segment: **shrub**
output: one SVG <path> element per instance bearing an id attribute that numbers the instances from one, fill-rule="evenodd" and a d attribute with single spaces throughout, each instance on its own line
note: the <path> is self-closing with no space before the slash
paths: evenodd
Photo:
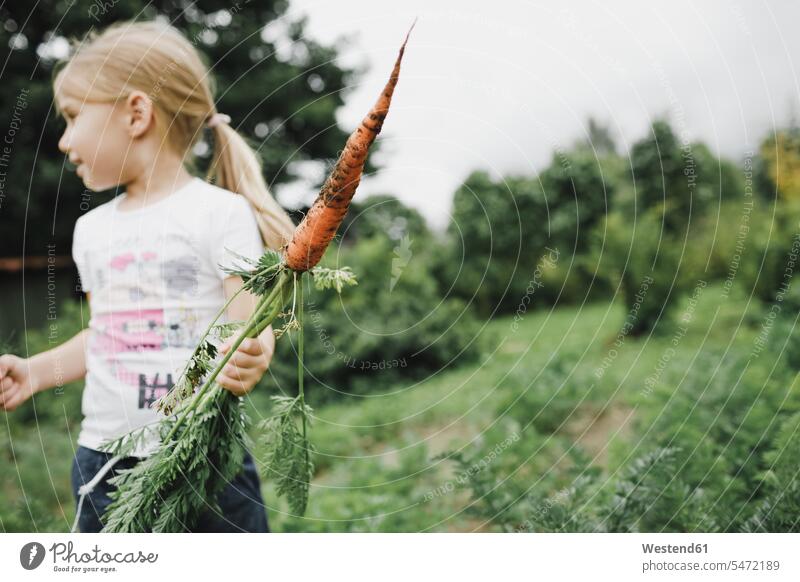
<path id="1" fill-rule="evenodd" d="M 636 336 L 654 329 L 660 321 L 667 321 L 682 297 L 697 283 L 691 276 L 695 271 L 691 261 L 691 255 L 684 243 L 669 239 L 662 230 L 657 213 L 646 213 L 638 219 L 632 221 L 615 211 L 607 217 L 602 229 L 597 229 L 594 242 L 594 259 L 599 266 L 599 270 L 609 279 L 608 285 L 612 288 L 620 287 L 627 310 L 636 310 L 636 316 L 633 320 L 630 335 Z"/>

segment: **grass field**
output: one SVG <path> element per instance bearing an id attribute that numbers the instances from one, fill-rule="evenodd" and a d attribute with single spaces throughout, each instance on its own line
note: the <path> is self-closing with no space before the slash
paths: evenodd
<path id="1" fill-rule="evenodd" d="M 281 531 L 498 531 L 498 525 L 471 516 L 469 494 L 458 485 L 454 465 L 435 456 L 450 451 L 468 452 L 511 435 L 521 435 L 527 456 L 507 459 L 521 447 L 499 454 L 510 478 L 532 486 L 546 479 L 556 484 L 565 459 L 578 451 L 588 456 L 591 464 L 611 476 L 630 460 L 640 440 L 635 421 L 650 404 L 644 388 L 649 378 L 661 386 L 697 364 L 698 355 L 710 350 L 724 351 L 735 346 L 745 349 L 753 342 L 758 318 L 741 298 L 720 301 L 721 288 L 707 287 L 678 316 L 686 325 L 674 325 L 650 337 L 626 338 L 614 343 L 628 313 L 619 305 L 592 305 L 528 314 L 515 331 L 510 317 L 493 321 L 483 330 L 491 339 L 492 350 L 478 365 L 445 371 L 416 385 L 400 387 L 386 394 L 318 409 L 314 434 L 318 472 L 312 488 L 310 508 L 303 520 L 287 515 L 280 505 L 270 510 L 273 527 Z M 518 396 L 541 388 L 549 392 L 542 410 L 526 410 L 531 419 L 526 423 L 512 413 Z M 569 353 L 567 368 L 555 379 L 547 370 Z M 276 499 L 266 485 L 266 499 Z"/>
<path id="2" fill-rule="evenodd" d="M 501 531 L 499 523 L 474 510 L 475 503 L 454 463 L 445 457 L 454 452 L 470 457 L 495 445 L 495 455 L 486 461 L 496 475 L 526 491 L 540 488 L 553 492 L 568 484 L 566 473 L 579 457 L 608 483 L 639 453 L 674 392 L 680 392 L 683 378 L 695 368 L 706 368 L 729 354 L 749 351 L 761 325 L 763 310 L 740 297 L 723 297 L 721 287 L 708 286 L 681 307 L 675 322 L 654 335 L 635 338 L 619 335 L 629 314 L 620 304 L 596 304 L 529 313 L 514 327 L 512 317 L 494 320 L 483 328 L 489 350 L 477 364 L 445 370 L 417 384 L 395 386 L 375 395 L 357 396 L 317 409 L 312 434 L 317 469 L 305 518 L 291 516 L 268 482 L 262 485 L 271 525 L 274 531 Z M 6 531 L 66 531 L 73 520 L 74 506 L 69 487 L 69 475 L 79 417 L 74 393 L 64 404 L 63 422 L 1 431 L 3 499 L 12 501 L 0 511 L 0 527 Z M 263 415 L 265 394 L 257 395 L 249 411 L 255 421 Z"/>

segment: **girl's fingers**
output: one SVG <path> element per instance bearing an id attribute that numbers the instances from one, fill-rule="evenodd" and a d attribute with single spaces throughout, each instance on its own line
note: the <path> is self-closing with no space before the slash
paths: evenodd
<path id="1" fill-rule="evenodd" d="M 260 342 L 253 338 L 248 338 L 243 340 L 236 352 L 248 354 L 253 356 L 257 356 L 263 353 L 263 348 Z"/>
<path id="2" fill-rule="evenodd" d="M 266 356 L 256 356 L 238 352 L 231 357 L 225 367 L 232 366 L 241 369 L 263 368 L 266 363 Z"/>
<path id="3" fill-rule="evenodd" d="M 11 390 L 6 390 L 0 394 L 0 408 L 10 411 L 15 407 L 15 401 L 19 391 Z"/>
<path id="4" fill-rule="evenodd" d="M 7 410 L 12 411 L 21 405 L 26 399 L 22 392 L 23 391 L 17 391 L 14 395 L 10 400 L 10 402 L 7 407 Z"/>
<path id="5" fill-rule="evenodd" d="M 14 382 L 13 378 L 9 377 L 6 377 L 1 380 L 0 381 L 0 392 L 5 392 L 3 391 L 9 390 L 14 386 Z"/>
<path id="6" fill-rule="evenodd" d="M 217 378 L 218 383 L 230 391 L 237 395 L 243 395 L 247 393 L 251 387 L 244 378 L 235 378 L 221 373 Z"/>
<path id="7" fill-rule="evenodd" d="M 217 377 L 217 382 L 237 395 L 242 395 L 250 391 L 261 377 L 268 366 L 269 362 L 262 345 L 257 339 L 248 338 L 243 341 Z"/>
<path id="8" fill-rule="evenodd" d="M 216 382 L 222 386 L 227 389 L 235 389 L 236 387 L 235 383 L 233 382 L 231 378 L 223 373 L 221 373 L 216 377 Z"/>
<path id="9" fill-rule="evenodd" d="M 222 370 L 220 375 L 230 379 L 236 382 L 242 382 L 255 384 L 261 376 L 261 371 L 250 368 L 238 368 L 234 366 L 227 365 Z"/>
<path id="10" fill-rule="evenodd" d="M 264 354 L 264 349 L 260 341 L 253 338 L 247 338 L 241 342 L 236 351 L 235 355 L 242 354 L 253 356 L 259 356 Z M 220 353 L 225 354 L 229 351 L 231 344 L 228 342 L 223 343 L 219 349 Z"/>

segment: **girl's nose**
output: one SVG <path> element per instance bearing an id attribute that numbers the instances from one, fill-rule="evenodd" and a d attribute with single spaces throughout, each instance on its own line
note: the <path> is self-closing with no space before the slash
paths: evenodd
<path id="1" fill-rule="evenodd" d="M 65 130 L 58 142 L 58 148 L 62 153 L 67 154 L 69 150 L 68 148 L 67 131 Z"/>
<path id="2" fill-rule="evenodd" d="M 68 154 L 68 158 L 71 163 L 75 165 L 80 165 L 80 159 L 78 155 L 75 151 L 70 149 L 70 145 L 69 141 L 66 137 L 66 132 L 59 141 L 58 146 L 60 150 L 65 154 Z"/>

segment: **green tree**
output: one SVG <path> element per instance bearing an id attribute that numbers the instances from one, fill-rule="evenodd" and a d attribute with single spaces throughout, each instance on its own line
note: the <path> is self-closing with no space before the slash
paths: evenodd
<path id="1" fill-rule="evenodd" d="M 431 235 L 424 217 L 415 209 L 405 205 L 397 197 L 387 194 L 379 194 L 353 202 L 340 230 L 343 234 L 343 238 L 347 241 L 353 241 L 378 236 L 385 236 L 394 241 L 398 241 L 407 236 L 412 244 L 424 244 L 430 239 Z"/>
<path id="2" fill-rule="evenodd" d="M 587 124 L 587 145 L 596 152 L 601 155 L 616 155 L 616 144 L 612 134 L 608 126 L 602 124 L 592 117 L 589 117 Z"/>
<path id="3" fill-rule="evenodd" d="M 760 168 L 762 174 L 762 180 L 770 187 L 767 191 L 778 194 L 780 200 L 795 203 L 800 201 L 800 127 L 790 127 L 772 133 L 764 139 L 759 148 Z"/>
<path id="4" fill-rule="evenodd" d="M 681 232 L 688 222 L 688 217 L 691 207 L 691 197 L 687 190 L 683 172 L 683 164 L 679 142 L 667 121 L 659 120 L 653 123 L 649 135 L 635 144 L 631 151 L 631 161 L 633 177 L 638 200 L 643 210 L 652 210 L 662 219 L 665 229 L 673 233 Z"/>
<path id="5" fill-rule="evenodd" d="M 585 253 L 589 245 L 591 229 L 607 214 L 616 190 L 616 172 L 605 169 L 615 167 L 611 156 L 599 157 L 587 145 L 579 145 L 571 150 L 554 152 L 551 164 L 536 178 L 513 175 L 495 183 L 485 172 L 474 172 L 455 193 L 452 217 L 447 233 L 448 250 L 444 255 L 444 267 L 438 271 L 444 290 L 452 288 L 456 295 L 475 304 L 484 316 L 497 310 L 507 313 L 517 311 L 524 296 L 535 302 L 551 301 L 564 292 L 572 300 L 589 286 L 592 275 L 570 258 Z M 544 254 L 551 258 L 558 256 L 563 264 L 553 261 L 541 262 Z M 550 282 L 548 290 L 541 286 L 545 278 Z"/>
<path id="6" fill-rule="evenodd" d="M 495 183 L 486 172 L 476 171 L 471 174 L 454 194 L 452 217 L 446 233 L 447 247 L 441 256 L 441 268 L 436 270 L 442 288 L 473 304 L 484 317 L 498 310 L 505 312 L 513 311 L 519 303 L 532 276 L 549 237 L 548 215 L 544 192 L 538 180 L 524 177 L 511 177 Z"/>
<path id="7" fill-rule="evenodd" d="M 700 218 L 713 200 L 719 197 L 720 190 L 730 179 L 730 170 L 728 166 L 723 167 L 704 144 L 681 142 L 666 120 L 655 120 L 652 125 L 649 134 L 634 145 L 631 151 L 631 169 L 639 212 L 652 212 L 661 220 L 666 235 L 685 234 L 693 218 Z"/>
<path id="8" fill-rule="evenodd" d="M 657 322 L 666 320 L 682 297 L 701 279 L 706 278 L 705 263 L 714 241 L 708 241 L 709 210 L 714 203 L 720 204 L 725 197 L 733 198 L 740 195 L 741 179 L 730 163 L 719 161 L 704 144 L 681 142 L 666 120 L 655 120 L 647 136 L 634 144 L 630 154 L 633 196 L 622 197 L 625 201 L 597 230 L 594 246 L 596 259 L 603 255 L 601 269 L 605 273 L 618 273 L 625 303 L 638 314 L 629 333 L 638 334 L 652 330 Z"/>
<path id="9" fill-rule="evenodd" d="M 556 152 L 549 167 L 544 171 L 541 178 L 545 188 L 551 237 L 551 243 L 574 253 L 584 253 L 589 242 L 589 230 L 600 221 L 609 210 L 616 190 L 614 177 L 604 172 L 602 161 L 593 150 L 584 145 L 567 152 Z"/>

